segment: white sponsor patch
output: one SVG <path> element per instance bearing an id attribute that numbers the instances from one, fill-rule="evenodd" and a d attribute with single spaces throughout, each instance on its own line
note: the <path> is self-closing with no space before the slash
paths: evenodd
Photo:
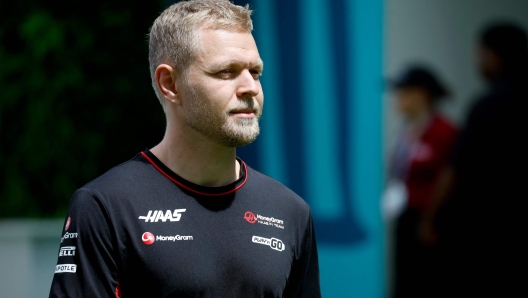
<path id="1" fill-rule="evenodd" d="M 254 243 L 266 245 L 277 251 L 284 251 L 285 247 L 284 243 L 280 240 L 276 238 L 267 238 L 256 236 L 252 236 L 252 242 Z"/>
<path id="2" fill-rule="evenodd" d="M 75 252 L 76 248 L 75 246 L 65 246 L 60 248 L 59 257 L 66 256 L 75 256 Z"/>
<path id="3" fill-rule="evenodd" d="M 77 265 L 75 264 L 59 264 L 61 265 L 56 265 L 56 268 L 55 273 L 75 273 L 77 268 Z"/>

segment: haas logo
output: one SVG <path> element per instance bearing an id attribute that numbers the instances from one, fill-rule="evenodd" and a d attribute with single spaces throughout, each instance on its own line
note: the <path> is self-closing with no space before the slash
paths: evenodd
<path id="1" fill-rule="evenodd" d="M 142 240 L 145 245 L 150 245 L 154 243 L 155 241 L 155 237 L 152 233 L 148 232 L 144 232 L 142 236 Z"/>
<path id="2" fill-rule="evenodd" d="M 257 218 L 252 212 L 248 211 L 244 214 L 244 219 L 250 223 L 253 224 L 257 221 Z"/>
<path id="3" fill-rule="evenodd" d="M 155 211 L 150 210 L 146 216 L 139 216 L 138 220 L 139 219 L 144 219 L 146 223 L 147 222 L 157 222 L 160 220 L 165 223 L 168 219 L 171 222 L 175 222 L 180 221 L 182 214 L 180 214 L 186 211 L 186 209 L 175 209 L 174 211 L 168 210 L 165 213 L 161 210 L 153 210 Z"/>

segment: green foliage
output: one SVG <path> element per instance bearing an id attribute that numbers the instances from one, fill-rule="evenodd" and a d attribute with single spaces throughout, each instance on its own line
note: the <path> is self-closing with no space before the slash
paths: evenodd
<path id="1" fill-rule="evenodd" d="M 146 147 L 151 147 L 161 140 L 164 128 L 164 115 L 151 87 L 148 66 L 148 50 L 146 35 L 154 19 L 162 9 L 162 3 L 149 1 L 133 2 L 120 0 L 109 3 L 87 3 L 85 7 L 60 7 L 60 1 L 45 0 L 32 2 L 2 1 L 0 7 L 0 217 L 64 216 L 73 191 L 110 168 L 129 159 Z"/>

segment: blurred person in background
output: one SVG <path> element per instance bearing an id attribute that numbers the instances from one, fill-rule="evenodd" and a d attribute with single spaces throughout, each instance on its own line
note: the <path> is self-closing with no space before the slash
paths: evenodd
<path id="1" fill-rule="evenodd" d="M 449 93 L 428 68 L 415 66 L 409 68 L 404 72 L 392 83 L 396 93 L 396 106 L 399 113 L 403 118 L 404 123 L 391 156 L 389 175 L 392 186 L 403 185 L 406 205 L 396 220 L 395 256 L 396 260 L 394 297 L 433 297 L 436 279 L 434 276 L 437 272 L 435 262 L 436 247 L 430 243 L 423 241 L 419 235 L 419 228 L 424 212 L 430 203 L 437 188 L 440 173 L 448 166 L 454 144 L 456 140 L 457 130 L 451 122 L 437 112 L 437 103 Z"/>
<path id="2" fill-rule="evenodd" d="M 446 264 L 443 281 L 450 295 L 458 294 L 462 297 L 526 297 L 528 292 L 525 271 L 528 265 L 526 261 L 527 246 L 525 240 L 527 224 L 526 207 L 526 155 L 528 151 L 526 143 L 526 108 L 528 76 L 528 46 L 526 33 L 519 27 L 508 23 L 491 25 L 483 31 L 478 41 L 477 64 L 480 73 L 488 84 L 488 89 L 477 100 L 470 110 L 455 149 L 452 165 L 442 176 L 442 189 L 428 213 L 431 222 L 436 217 L 440 227 L 439 234 L 440 241 L 446 249 Z M 423 235 L 425 240 L 435 234 L 431 224 L 426 224 Z"/>

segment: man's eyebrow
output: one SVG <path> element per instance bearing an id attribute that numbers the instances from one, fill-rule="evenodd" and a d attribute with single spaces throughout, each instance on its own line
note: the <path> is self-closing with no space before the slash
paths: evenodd
<path id="1" fill-rule="evenodd" d="M 235 66 L 239 66 L 244 63 L 239 62 L 241 61 L 233 60 L 231 60 L 227 61 L 221 62 L 217 64 L 213 64 L 210 69 L 216 70 L 220 70 L 228 68 Z M 264 66 L 264 62 L 259 58 L 256 63 L 255 63 L 249 68 L 254 69 L 258 69 L 262 70 Z"/>
<path id="2" fill-rule="evenodd" d="M 263 60 L 259 58 L 257 61 L 258 62 L 254 64 L 253 67 L 253 68 L 257 68 L 261 70 L 263 70 L 264 66 L 264 64 Z"/>

